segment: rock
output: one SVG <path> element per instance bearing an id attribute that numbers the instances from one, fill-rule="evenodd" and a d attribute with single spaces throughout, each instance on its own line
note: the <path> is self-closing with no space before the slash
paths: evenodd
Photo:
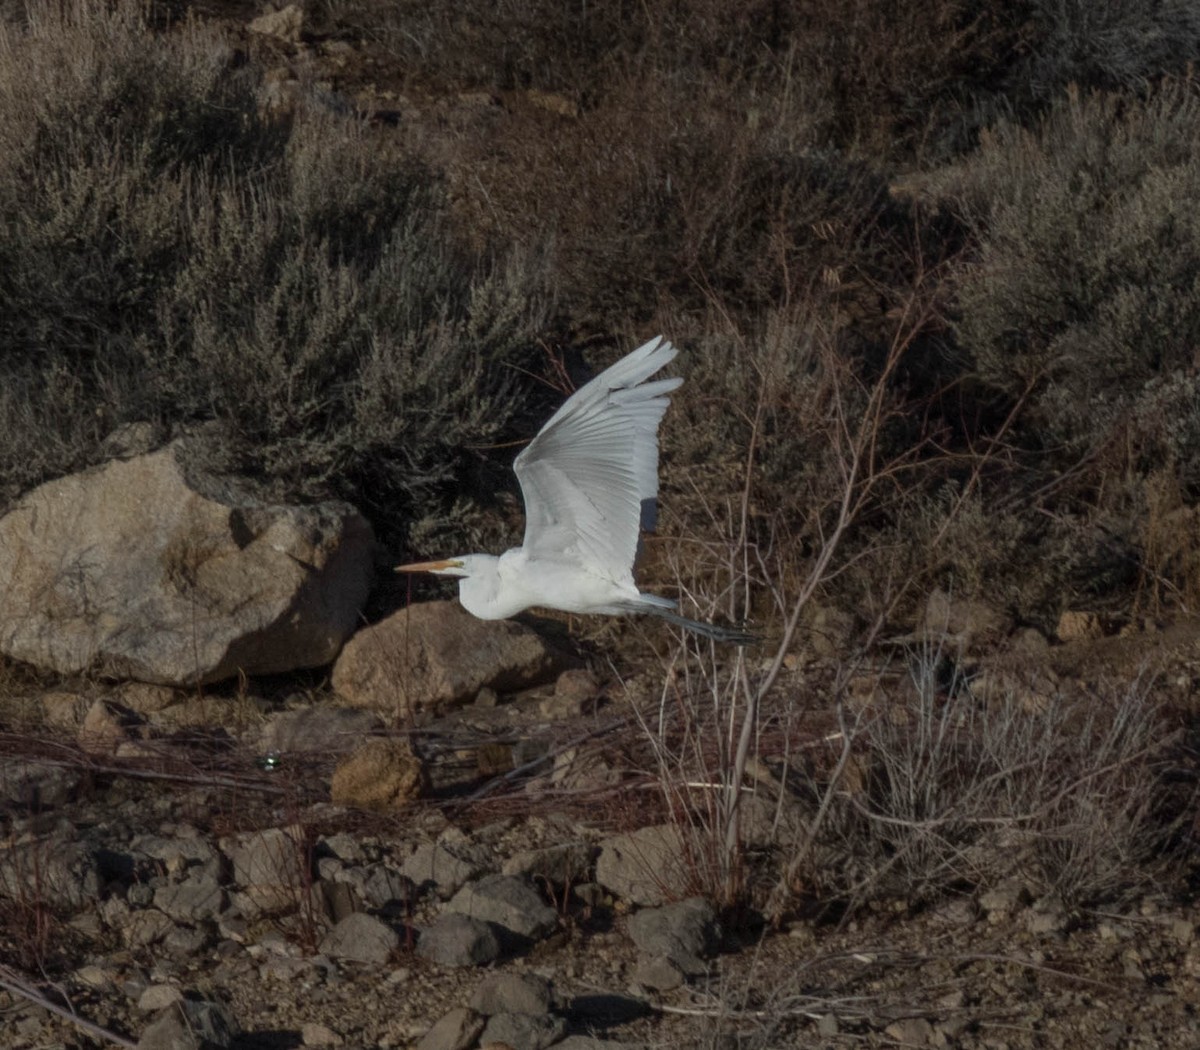
<path id="1" fill-rule="evenodd" d="M 1012 628 L 1011 619 L 987 602 L 959 598 L 936 588 L 929 596 L 921 618 L 920 631 L 923 637 L 935 641 L 950 639 L 963 648 L 1000 641 Z"/>
<path id="2" fill-rule="evenodd" d="M 145 1031 L 137 1044 L 137 1050 L 214 1050 L 230 1047 L 240 1030 L 227 1006 L 212 1001 L 184 999 L 167 1008 Z"/>
<path id="3" fill-rule="evenodd" d="M 190 868 L 194 868 L 215 881 L 219 879 L 221 862 L 219 853 L 204 839 L 194 834 L 186 835 L 180 834 L 170 837 L 146 834 L 137 836 L 130 842 L 129 853 L 123 855 L 124 863 L 136 870 L 138 857 L 149 857 L 161 863 L 168 874 L 176 874 Z"/>
<path id="4" fill-rule="evenodd" d="M 350 915 L 335 925 L 323 939 L 320 945 L 320 951 L 334 958 L 348 959 L 356 962 L 380 964 L 385 963 L 400 944 L 399 936 L 391 927 L 375 917 L 359 912 Z"/>
<path id="5" fill-rule="evenodd" d="M 320 1047 L 341 1046 L 344 1041 L 341 1036 L 326 1025 L 314 1022 L 305 1022 L 301 1028 L 301 1041 L 304 1046 Z"/>
<path id="6" fill-rule="evenodd" d="M 455 601 L 436 601 L 409 606 L 381 622 L 358 632 L 347 644 L 334 667 L 332 682 L 335 691 L 352 705 L 402 717 L 421 710 L 438 710 L 469 702 L 485 687 L 505 693 L 550 682 L 574 660 L 551 646 L 531 629 L 513 621 L 484 621 L 471 616 Z"/>
<path id="7" fill-rule="evenodd" d="M 56 836 L 18 842 L 10 847 L 0 849 L 0 898 L 23 902 L 35 900 L 73 911 L 97 899 L 101 883 L 96 855 L 79 844 Z"/>
<path id="8" fill-rule="evenodd" d="M 64 805 L 71 800 L 80 779 L 78 774 L 65 766 L 45 764 L 35 760 L 13 759 L 6 758 L 3 773 L 0 777 L 0 794 L 10 802 L 27 809 L 38 812 Z"/>
<path id="9" fill-rule="evenodd" d="M 421 760 L 415 755 L 407 738 L 378 738 L 370 740 L 340 762 L 334 771 L 331 782 L 331 800 L 338 805 L 350 805 L 380 810 L 400 808 L 421 796 L 428 786 L 428 775 Z"/>
<path id="10" fill-rule="evenodd" d="M 90 705 L 77 735 L 77 742 L 85 752 L 95 755 L 109 755 L 115 753 L 121 744 L 131 739 L 137 719 L 118 705 L 103 699 L 97 699 Z"/>
<path id="11" fill-rule="evenodd" d="M 432 844 L 423 844 L 403 863 L 401 871 L 419 887 L 432 885 L 440 899 L 449 899 L 467 882 L 491 871 L 494 863 L 491 852 L 482 845 L 464 840 L 456 842 L 444 841 Z"/>
<path id="12" fill-rule="evenodd" d="M 248 28 L 251 32 L 276 38 L 287 43 L 300 43 L 304 15 L 302 8 L 294 4 L 289 4 L 283 8 L 263 14 L 249 23 Z"/>
<path id="13" fill-rule="evenodd" d="M 417 1044 L 416 1050 L 467 1050 L 474 1045 L 484 1026 L 484 1020 L 469 1009 L 460 1007 L 452 1010 L 439 1019 Z"/>
<path id="14" fill-rule="evenodd" d="M 560 1041 L 566 1031 L 566 1020 L 557 1016 L 536 1016 L 518 1013 L 499 1013 L 489 1018 L 479 1038 L 481 1047 L 497 1044 L 517 1050 L 542 1050 Z"/>
<path id="15" fill-rule="evenodd" d="M 470 1001 L 471 1008 L 478 1013 L 487 1016 L 503 1012 L 518 1013 L 540 1016 L 548 1014 L 555 1003 L 551 983 L 545 978 L 533 973 L 498 973 L 487 978 L 475 989 Z"/>
<path id="16" fill-rule="evenodd" d="M 691 880 L 685 866 L 684 840 L 680 830 L 675 825 L 656 825 L 612 837 L 602 842 L 596 868 L 596 880 L 614 895 L 631 903 L 646 906 L 659 906 L 669 898 L 682 896 Z"/>
<path id="17" fill-rule="evenodd" d="M 457 967 L 486 965 L 500 956 L 500 943 L 491 926 L 482 920 L 459 914 L 443 914 L 422 932 L 417 947 L 417 955 L 442 966 Z"/>
<path id="18" fill-rule="evenodd" d="M 301 828 L 274 828 L 241 835 L 221 842 L 221 849 L 231 860 L 234 882 L 243 889 L 257 908 L 268 912 L 294 905 L 300 898 L 309 882 L 304 867 L 307 861 Z"/>
<path id="19" fill-rule="evenodd" d="M 657 991 L 670 991 L 680 987 L 685 983 L 686 976 L 683 970 L 675 960 L 664 955 L 644 956 L 635 968 L 632 974 L 633 981 L 646 988 Z"/>
<path id="20" fill-rule="evenodd" d="M 215 492 L 219 481 L 187 477 L 182 461 L 187 442 L 176 442 L 162 450 L 47 483 L 25 496 L 0 523 L 0 653 L 63 674 L 94 672 L 168 685 L 196 685 L 237 675 L 274 673 L 328 664 L 356 624 L 371 581 L 374 542 L 368 523 L 348 505 L 331 503 L 308 507 L 266 505 L 230 495 L 206 496 L 196 484 Z"/>
<path id="21" fill-rule="evenodd" d="M 662 956 L 672 961 L 688 976 L 699 976 L 707 970 L 700 957 L 715 949 L 719 940 L 715 909 L 705 898 L 696 897 L 663 907 L 645 909 L 634 914 L 628 919 L 628 931 L 631 938 L 641 951 L 649 956 Z"/>
<path id="22" fill-rule="evenodd" d="M 142 682 L 126 682 L 117 690 L 121 705 L 131 711 L 143 717 L 163 710 L 182 698 L 175 690 L 165 686 Z"/>
<path id="23" fill-rule="evenodd" d="M 900 1019 L 891 1023 L 884 1029 L 884 1033 L 898 1044 L 908 1047 L 919 1047 L 931 1044 L 934 1034 L 933 1028 L 928 1020 L 922 1017 Z"/>
<path id="24" fill-rule="evenodd" d="M 995 924 L 1003 921 L 1012 914 L 1028 905 L 1031 900 L 1031 894 L 1023 881 L 1017 878 L 1010 878 L 1004 880 L 982 894 L 979 899 L 980 906 L 986 915 L 989 923 Z"/>
<path id="25" fill-rule="evenodd" d="M 595 710 L 600 694 L 599 683 L 590 671 L 580 668 L 564 670 L 557 678 L 553 696 L 543 700 L 539 706 L 539 712 L 544 717 L 554 719 L 565 719 L 581 717 L 585 714 Z"/>
<path id="26" fill-rule="evenodd" d="M 590 844 L 583 842 L 571 842 L 515 853 L 504 862 L 502 872 L 507 875 L 524 875 L 545 880 L 555 887 L 568 886 L 587 879 L 592 867 L 592 857 L 595 850 Z"/>
<path id="27" fill-rule="evenodd" d="M 197 871 L 181 882 L 168 884 L 157 888 L 154 894 L 154 906 L 174 920 L 191 922 L 213 919 L 226 907 L 225 893 L 215 877 L 202 871 Z"/>
<path id="28" fill-rule="evenodd" d="M 320 704 L 315 704 L 308 707 L 276 713 L 269 717 L 260 735 L 259 750 L 263 752 L 299 753 L 348 751 L 383 727 L 382 720 L 372 712 Z"/>
<path id="29" fill-rule="evenodd" d="M 168 936 L 176 927 L 168 916 L 154 908 L 145 908 L 134 911 L 130 914 L 121 932 L 126 944 L 134 948 L 143 947 L 159 942 Z"/>
<path id="30" fill-rule="evenodd" d="M 381 909 L 398 903 L 403 904 L 414 901 L 419 894 L 412 880 L 385 864 L 376 863 L 360 868 L 350 869 L 339 876 L 338 881 L 349 882 L 357 891 L 364 904 L 371 908 Z"/>
<path id="31" fill-rule="evenodd" d="M 137 1008 L 145 1012 L 157 1012 L 165 1009 L 182 1000 L 184 995 L 176 985 L 154 984 L 146 987 L 137 998 Z"/>
<path id="32" fill-rule="evenodd" d="M 1074 610 L 1067 610 L 1060 615 L 1055 634 L 1059 641 L 1063 642 L 1099 639 L 1104 636 L 1104 626 L 1097 613 Z"/>
<path id="33" fill-rule="evenodd" d="M 75 731 L 79 729 L 90 706 L 86 698 L 76 693 L 63 691 L 52 691 L 42 695 L 40 700 L 46 724 L 54 728 L 70 731 Z"/>
<path id="34" fill-rule="evenodd" d="M 526 881 L 518 877 L 502 875 L 490 875 L 463 886 L 446 905 L 447 911 L 471 916 L 497 925 L 521 938 L 537 941 L 557 928 L 557 913 L 544 903 L 537 891 Z"/>

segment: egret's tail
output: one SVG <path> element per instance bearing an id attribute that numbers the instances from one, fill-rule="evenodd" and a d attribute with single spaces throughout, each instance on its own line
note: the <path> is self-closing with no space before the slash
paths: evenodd
<path id="1" fill-rule="evenodd" d="M 639 601 L 629 603 L 630 611 L 653 615 L 694 634 L 721 643 L 742 646 L 757 644 L 762 641 L 760 636 L 740 628 L 722 626 L 685 617 L 675 611 L 676 603 L 671 600 L 654 595 L 642 594 Z"/>

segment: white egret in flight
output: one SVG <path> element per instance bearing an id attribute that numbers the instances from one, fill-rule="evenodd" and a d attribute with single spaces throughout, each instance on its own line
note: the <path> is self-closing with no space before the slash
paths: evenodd
<path id="1" fill-rule="evenodd" d="M 639 591 L 632 576 L 643 513 L 652 512 L 658 489 L 658 426 L 668 406 L 668 395 L 682 383 L 681 377 L 647 382 L 679 353 L 659 336 L 630 353 L 572 394 L 515 460 L 514 467 L 525 499 L 526 523 L 523 544 L 498 556 L 478 553 L 396 567 L 398 572 L 426 572 L 459 578 L 460 604 L 481 619 L 506 619 L 533 606 L 584 614 L 650 613 L 710 639 L 744 645 L 755 639 L 745 632 L 689 619 L 675 613 L 675 601 Z"/>

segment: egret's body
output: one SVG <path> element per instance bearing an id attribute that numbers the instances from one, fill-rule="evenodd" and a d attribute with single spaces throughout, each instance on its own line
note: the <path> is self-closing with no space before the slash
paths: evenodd
<path id="1" fill-rule="evenodd" d="M 459 578 L 460 602 L 471 614 L 483 619 L 504 619 L 534 606 L 583 614 L 651 613 L 718 640 L 746 643 L 748 635 L 675 615 L 673 600 L 639 592 L 632 575 L 643 514 L 652 509 L 657 495 L 658 427 L 680 378 L 649 380 L 677 355 L 677 349 L 660 337 L 641 346 L 583 386 L 566 401 L 513 463 L 525 497 L 526 525 L 523 544 L 500 555 L 472 554 L 450 559 L 399 566 L 397 571 L 427 571 Z"/>

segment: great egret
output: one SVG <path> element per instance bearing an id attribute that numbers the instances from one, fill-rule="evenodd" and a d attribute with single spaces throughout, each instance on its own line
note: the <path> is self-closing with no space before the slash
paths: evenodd
<path id="1" fill-rule="evenodd" d="M 396 572 L 425 572 L 459 578 L 459 601 L 471 614 L 483 619 L 505 619 L 534 606 L 584 614 L 651 613 L 707 638 L 744 645 L 755 639 L 741 631 L 690 619 L 676 613 L 674 600 L 638 591 L 632 574 L 643 513 L 652 511 L 657 494 L 658 426 L 669 404 L 668 395 L 682 383 L 681 377 L 648 381 L 679 353 L 660 336 L 641 346 L 591 380 L 569 397 L 513 463 L 527 507 L 523 544 L 498 556 L 475 554 L 398 566 Z"/>

